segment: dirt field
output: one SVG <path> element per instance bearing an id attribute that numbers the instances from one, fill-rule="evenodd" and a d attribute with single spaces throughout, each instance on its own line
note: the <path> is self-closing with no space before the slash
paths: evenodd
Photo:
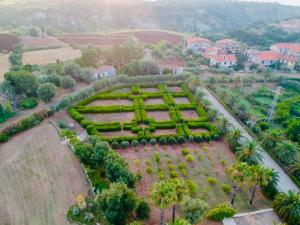
<path id="1" fill-rule="evenodd" d="M 133 101 L 125 99 L 120 99 L 118 100 L 96 100 L 87 105 L 88 106 L 105 106 L 122 105 L 133 105 Z"/>
<path id="2" fill-rule="evenodd" d="M 0 52 L 4 50 L 5 51 L 11 51 L 13 49 L 14 45 L 16 45 L 18 42 L 18 37 L 15 35 L 10 34 L 6 33 L 0 33 Z"/>
<path id="3" fill-rule="evenodd" d="M 186 97 L 174 97 L 174 100 L 176 104 L 190 104 L 190 102 L 188 98 Z"/>
<path id="4" fill-rule="evenodd" d="M 164 100 L 161 98 L 152 98 L 144 100 L 144 104 L 147 105 L 153 105 L 160 104 L 164 104 Z"/>
<path id="5" fill-rule="evenodd" d="M 133 148 L 118 151 L 127 161 L 131 170 L 135 173 L 140 170 L 142 174 L 142 178 L 135 188 L 138 195 L 149 199 L 151 188 L 154 182 L 159 181 L 158 174 L 158 169 L 162 170 L 165 179 L 169 179 L 169 166 L 170 164 L 174 166 L 174 171 L 178 172 L 179 176 L 185 179 L 191 179 L 199 185 L 199 189 L 196 196 L 204 199 L 212 206 L 219 203 L 230 201 L 231 194 L 223 192 L 220 185 L 223 183 L 231 184 L 224 172 L 226 166 L 235 162 L 235 156 L 229 149 L 228 145 L 223 141 L 213 141 L 215 142 L 199 144 L 195 143 L 191 144 L 189 143 L 184 146 L 179 145 L 155 146 L 148 145 L 144 147 L 140 147 L 137 151 Z M 261 192 L 258 192 L 255 198 L 254 207 L 248 204 L 250 188 L 244 187 L 238 193 L 235 206 L 238 212 L 243 212 L 258 209 L 267 208 L 271 206 L 271 202 L 262 196 Z M 146 224 L 158 224 L 159 220 L 159 212 L 157 208 L 152 206 L 151 220 Z M 193 163 L 188 163 L 182 153 L 182 148 L 184 147 L 188 148 L 194 159 Z M 183 176 L 178 168 L 178 163 L 184 163 L 187 169 L 187 177 Z M 217 182 L 213 185 L 209 184 L 207 179 L 209 176 L 217 178 Z M 160 156 L 160 162 L 158 165 L 154 159 L 154 153 L 156 150 Z M 169 219 L 171 215 L 171 206 L 166 213 L 166 218 Z M 153 171 L 152 173 L 148 173 L 145 169 L 151 167 Z M 134 162 L 135 158 L 139 160 L 139 164 L 137 166 Z M 223 166 L 220 160 L 224 160 L 225 166 Z M 211 223 L 202 223 L 206 225 Z M 179 214 L 180 216 L 180 210 L 178 210 Z"/>
<path id="6" fill-rule="evenodd" d="M 83 114 L 85 117 L 93 121 L 98 122 L 111 122 L 120 121 L 121 123 L 124 122 L 131 122 L 135 117 L 135 113 L 133 112 L 122 112 L 120 113 L 108 113 L 90 114 Z"/>
<path id="7" fill-rule="evenodd" d="M 21 42 L 23 43 L 25 49 L 33 49 L 48 48 L 52 48 L 65 46 L 66 44 L 60 41 L 56 38 L 52 37 L 37 37 L 25 36 L 21 38 Z"/>
<path id="8" fill-rule="evenodd" d="M 187 119 L 199 119 L 198 113 L 194 110 L 182 110 L 180 111 L 184 118 Z"/>
<path id="9" fill-rule="evenodd" d="M 147 111 L 147 116 L 150 118 L 155 118 L 153 119 L 157 121 L 170 120 L 170 116 L 168 111 Z"/>
<path id="10" fill-rule="evenodd" d="M 23 58 L 23 63 L 26 64 L 36 64 L 43 65 L 51 63 L 55 63 L 58 60 L 65 61 L 72 60 L 81 56 L 81 51 L 77 49 L 78 50 L 69 47 L 65 47 L 65 48 L 54 49 L 44 50 L 35 51 L 25 52 Z"/>
<path id="11" fill-rule="evenodd" d="M 160 41 L 164 40 L 171 43 L 176 45 L 181 43 L 183 36 L 176 34 L 164 31 L 134 31 L 130 32 L 123 32 L 113 33 L 105 35 L 97 34 L 67 34 L 64 36 L 57 38 L 66 43 L 79 46 L 84 45 L 92 44 L 100 46 L 106 46 L 120 44 L 124 43 L 129 37 L 133 36 L 141 42 L 153 44 L 157 43 Z"/>
<path id="12" fill-rule="evenodd" d="M 15 137 L 9 142 L 0 146 L 0 224 L 7 225 L 17 225 L 21 224 L 40 225 L 64 225 L 69 224 L 66 218 L 66 213 L 69 207 L 76 201 L 76 197 L 78 193 L 88 194 L 88 186 L 79 163 L 72 152 L 66 146 L 61 144 L 61 141 L 54 127 L 44 121 L 44 123 L 20 135 Z"/>
<path id="13" fill-rule="evenodd" d="M 4 79 L 3 75 L 9 70 L 10 66 L 9 59 L 8 60 L 9 56 L 8 54 L 0 54 L 0 81 L 1 83 Z"/>

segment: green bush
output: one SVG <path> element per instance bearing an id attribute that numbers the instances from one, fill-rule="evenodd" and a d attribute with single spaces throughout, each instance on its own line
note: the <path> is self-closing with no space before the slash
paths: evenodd
<path id="1" fill-rule="evenodd" d="M 122 149 L 123 148 L 124 149 L 129 147 L 129 142 L 127 141 L 122 141 L 120 145 Z"/>
<path id="2" fill-rule="evenodd" d="M 148 204 L 148 203 L 143 200 L 140 200 L 137 207 L 136 212 L 137 219 L 142 220 L 148 220 L 150 217 L 150 208 Z"/>
<path id="3" fill-rule="evenodd" d="M 191 143 L 195 141 L 195 139 L 193 135 L 189 135 L 189 142 Z"/>
<path id="4" fill-rule="evenodd" d="M 168 144 L 167 143 L 167 138 L 166 137 L 162 137 L 159 139 L 159 143 L 162 145 Z"/>
<path id="5" fill-rule="evenodd" d="M 181 144 L 185 143 L 186 140 L 184 136 L 179 136 L 178 139 L 178 143 Z"/>
<path id="6" fill-rule="evenodd" d="M 197 184 L 192 180 L 187 180 L 186 182 L 190 195 L 193 196 L 197 194 L 199 188 Z"/>
<path id="7" fill-rule="evenodd" d="M 173 178 L 177 178 L 178 177 L 178 173 L 175 171 L 170 171 L 170 177 Z"/>
<path id="8" fill-rule="evenodd" d="M 186 154 L 186 160 L 190 163 L 194 161 L 194 157 L 192 155 L 188 154 L 187 156 Z"/>
<path id="9" fill-rule="evenodd" d="M 207 180 L 209 184 L 213 185 L 217 183 L 217 179 L 213 177 L 208 177 Z"/>
<path id="10" fill-rule="evenodd" d="M 236 211 L 235 209 L 231 207 L 228 203 L 223 203 L 216 206 L 207 213 L 206 217 L 211 220 L 216 221 L 221 221 L 225 218 L 231 218 L 235 215 Z"/>
<path id="11" fill-rule="evenodd" d="M 44 102 L 48 102 L 55 96 L 56 86 L 54 84 L 50 83 L 43 83 L 45 84 L 41 84 L 38 89 L 37 92 L 38 97 L 44 101 Z"/>
<path id="12" fill-rule="evenodd" d="M 189 149 L 185 148 L 182 149 L 182 153 L 185 157 L 186 156 L 190 153 Z"/>
<path id="13" fill-rule="evenodd" d="M 35 98 L 31 97 L 27 97 L 27 98 L 21 100 L 20 102 L 20 106 L 24 109 L 30 109 L 35 108 L 38 104 L 37 100 Z"/>
<path id="14" fill-rule="evenodd" d="M 201 135 L 197 135 L 195 136 L 195 140 L 197 143 L 201 143 L 203 140 L 202 136 Z"/>
<path id="15" fill-rule="evenodd" d="M 150 139 L 150 144 L 152 145 L 156 145 L 157 144 L 157 140 L 155 138 L 151 138 L 153 139 Z"/>
<path id="16" fill-rule="evenodd" d="M 139 145 L 139 141 L 137 140 L 133 140 L 131 143 L 133 147 L 137 147 Z"/>
<path id="17" fill-rule="evenodd" d="M 222 190 L 226 193 L 231 193 L 232 189 L 230 185 L 224 183 L 222 184 L 221 185 Z"/>
<path id="18" fill-rule="evenodd" d="M 168 143 L 171 144 L 171 145 L 176 143 L 176 138 L 171 136 L 171 137 L 168 138 Z"/>
<path id="19" fill-rule="evenodd" d="M 147 144 L 147 140 L 145 139 L 141 139 L 140 143 L 145 146 Z"/>

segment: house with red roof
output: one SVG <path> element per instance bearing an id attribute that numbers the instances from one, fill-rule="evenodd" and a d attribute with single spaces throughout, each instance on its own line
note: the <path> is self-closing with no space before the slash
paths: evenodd
<path id="1" fill-rule="evenodd" d="M 240 43 L 231 39 L 221 39 L 223 40 L 218 40 L 216 43 L 216 45 L 217 47 L 222 49 L 223 50 L 227 53 L 235 53 L 240 50 Z"/>
<path id="2" fill-rule="evenodd" d="M 212 42 L 209 40 L 205 38 L 197 37 L 191 37 L 193 38 L 188 38 L 186 41 L 186 48 L 187 50 L 191 49 L 195 54 L 203 54 L 203 53 L 207 47 L 208 48 L 212 46 Z"/>
<path id="3" fill-rule="evenodd" d="M 112 66 L 106 65 L 104 65 L 94 70 L 94 77 L 97 79 L 111 77 L 115 76 L 117 73 L 116 69 Z"/>
<path id="4" fill-rule="evenodd" d="M 227 53 L 223 50 L 219 48 L 215 47 L 210 47 L 206 49 L 205 50 L 203 54 L 203 57 L 207 59 L 211 59 L 210 58 L 215 56 L 218 55 L 226 54 Z"/>
<path id="5" fill-rule="evenodd" d="M 210 58 L 210 66 L 217 66 L 227 68 L 231 68 L 236 65 L 237 61 L 236 56 L 233 54 L 219 54 L 221 55 L 216 55 Z"/>
<path id="6" fill-rule="evenodd" d="M 300 43 L 279 43 L 272 45 L 271 48 L 272 51 L 277 52 L 285 56 L 294 57 L 296 61 L 300 62 Z"/>

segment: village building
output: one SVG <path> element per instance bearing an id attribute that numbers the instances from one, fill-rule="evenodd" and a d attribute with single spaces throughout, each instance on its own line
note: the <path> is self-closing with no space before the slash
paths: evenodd
<path id="1" fill-rule="evenodd" d="M 217 66 L 225 68 L 231 68 L 236 65 L 237 61 L 235 55 L 231 54 L 220 54 L 222 55 L 217 55 L 210 58 L 210 66 Z"/>
<path id="2" fill-rule="evenodd" d="M 187 50 L 191 49 L 195 54 L 203 54 L 205 50 L 206 49 L 212 46 L 212 42 L 210 40 L 203 38 L 198 37 L 194 38 L 188 38 L 186 41 L 186 48 Z"/>
<path id="3" fill-rule="evenodd" d="M 217 55 L 222 55 L 227 53 L 223 50 L 219 48 L 215 47 L 210 47 L 206 49 L 205 50 L 203 54 L 203 57 L 207 59 L 209 59 Z"/>
<path id="4" fill-rule="evenodd" d="M 217 40 L 216 45 L 217 47 L 223 50 L 227 53 L 235 53 L 239 51 L 240 50 L 240 46 L 239 42 L 237 42 L 231 39 L 223 39 L 218 41 Z"/>
<path id="5" fill-rule="evenodd" d="M 117 73 L 116 69 L 112 66 L 104 65 L 94 70 L 94 77 L 97 79 L 103 78 L 107 78 L 115 76 Z"/>
<path id="6" fill-rule="evenodd" d="M 169 59 L 167 60 L 160 60 L 158 63 L 160 70 L 160 74 L 162 74 L 166 71 L 164 70 L 170 70 L 170 73 L 171 71 L 173 75 L 178 75 L 183 73 L 185 69 L 186 65 L 186 62 L 184 60 L 174 59 Z"/>
<path id="7" fill-rule="evenodd" d="M 283 55 L 287 56 L 294 57 L 294 59 L 298 62 L 300 62 L 300 43 L 279 43 L 272 45 L 271 48 L 272 51 L 277 52 Z"/>

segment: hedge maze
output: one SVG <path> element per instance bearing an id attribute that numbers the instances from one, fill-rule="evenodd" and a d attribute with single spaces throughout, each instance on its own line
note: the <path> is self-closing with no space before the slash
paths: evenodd
<path id="1" fill-rule="evenodd" d="M 100 93 L 86 99 L 68 110 L 70 116 L 84 127 L 87 131 L 89 135 L 96 135 L 100 136 L 102 140 L 117 144 L 125 141 L 132 142 L 140 141 L 142 143 L 158 141 L 162 144 L 166 143 L 175 142 L 182 143 L 189 139 L 192 139 L 198 142 L 209 141 L 220 137 L 218 130 L 208 119 L 207 114 L 203 107 L 194 99 L 193 95 L 185 83 L 180 86 L 168 86 L 161 84 L 156 86 L 132 86 L 129 92 L 123 93 L 119 93 L 115 89 L 111 91 Z"/>

